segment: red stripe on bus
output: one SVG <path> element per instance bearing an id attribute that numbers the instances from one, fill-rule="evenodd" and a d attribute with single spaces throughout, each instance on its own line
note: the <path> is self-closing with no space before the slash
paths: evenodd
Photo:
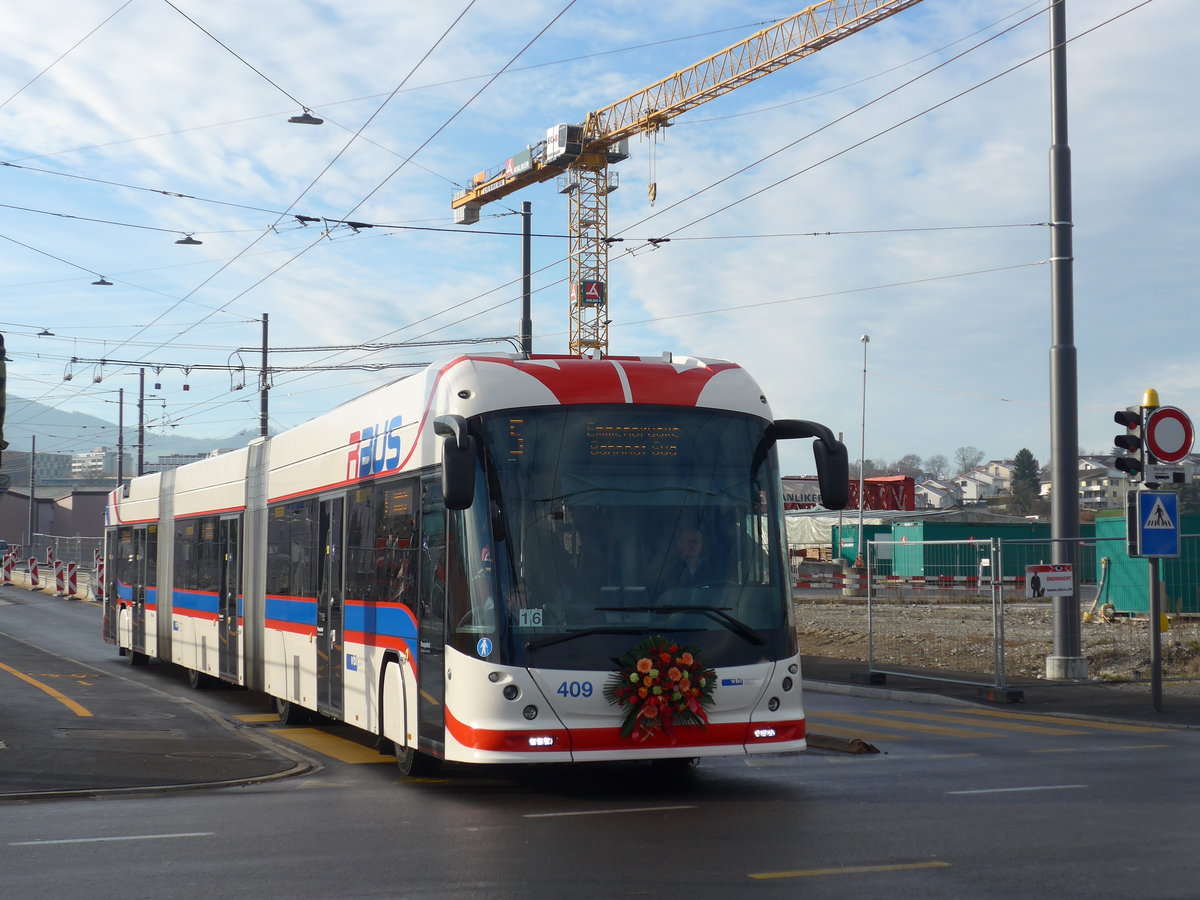
<path id="1" fill-rule="evenodd" d="M 647 742 L 635 742 L 621 736 L 620 727 L 577 729 L 548 728 L 513 731 L 476 728 L 460 722 L 448 708 L 444 711 L 446 728 L 459 744 L 476 750 L 498 752 L 570 751 L 583 753 L 603 751 L 692 747 L 733 746 L 792 742 L 805 738 L 807 721 L 803 719 L 793 721 L 709 724 L 705 727 L 679 726 L 671 729 L 670 734 L 661 732 Z M 553 743 L 529 745 L 532 737 L 553 738 Z"/>

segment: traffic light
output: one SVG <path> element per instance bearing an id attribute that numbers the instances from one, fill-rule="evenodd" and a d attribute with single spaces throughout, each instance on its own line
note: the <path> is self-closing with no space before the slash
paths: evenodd
<path id="1" fill-rule="evenodd" d="M 1114 422 L 1126 427 L 1126 432 L 1114 437 L 1114 445 L 1126 451 L 1126 455 L 1117 457 L 1114 462 L 1114 466 L 1128 475 L 1132 481 L 1141 481 L 1144 473 L 1146 453 L 1143 434 L 1143 422 L 1142 409 L 1138 407 L 1129 407 L 1114 414 Z"/>

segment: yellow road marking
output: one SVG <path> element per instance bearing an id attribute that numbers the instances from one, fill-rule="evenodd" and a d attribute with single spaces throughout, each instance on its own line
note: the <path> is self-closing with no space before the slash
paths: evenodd
<path id="1" fill-rule="evenodd" d="M 1071 730 L 1035 725 L 1025 725 L 1011 720 L 1006 716 L 1003 724 L 998 723 L 993 726 L 990 722 L 987 726 L 1005 730 L 1055 736 L 1079 735 L 1085 732 L 1077 730 Z M 922 720 L 952 723 L 961 723 L 962 719 L 955 715 L 948 715 L 897 710 L 888 714 L 916 718 Z"/>
<path id="2" fill-rule="evenodd" d="M 355 764 L 394 763 L 396 758 L 391 755 L 383 755 L 370 748 L 314 728 L 288 728 L 284 729 L 267 729 L 269 733 L 294 742 L 344 763 Z"/>
<path id="3" fill-rule="evenodd" d="M 974 731 L 965 729 L 905 722 L 855 714 L 822 712 L 821 716 L 851 722 L 897 729 L 904 731 L 913 731 L 944 736 L 966 738 L 992 738 L 1000 736 L 996 732 Z"/>
<path id="4" fill-rule="evenodd" d="M 273 713 L 261 713 L 259 714 L 245 714 L 234 716 L 237 720 L 252 724 L 273 722 L 274 723 L 280 722 L 277 714 Z"/>
<path id="5" fill-rule="evenodd" d="M 898 871 L 949 867 L 950 863 L 942 862 L 923 862 L 918 863 L 864 866 L 856 866 L 825 868 L 769 873 L 751 873 L 748 877 L 756 879 L 794 878 L 855 874 L 863 874 Z"/>
<path id="6" fill-rule="evenodd" d="M 93 715 L 89 710 L 52 687 L 37 680 L 1 662 L 0 668 L 33 686 L 43 691 L 70 709 L 79 717 L 89 717 Z"/>
<path id="7" fill-rule="evenodd" d="M 1165 732 L 1171 730 L 1158 727 L 1095 721 L 1071 718 L 1006 712 L 994 710 L 972 708 L 958 710 L 957 714 L 986 717 L 1012 719 L 1063 725 L 1084 729 L 1107 730 L 1135 733 Z"/>

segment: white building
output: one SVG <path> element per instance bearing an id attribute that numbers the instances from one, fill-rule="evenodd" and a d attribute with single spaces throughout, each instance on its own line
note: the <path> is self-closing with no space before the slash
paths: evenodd
<path id="1" fill-rule="evenodd" d="M 116 452 L 102 447 L 97 447 L 89 451 L 73 454 L 70 459 L 70 469 L 72 479 L 80 481 L 97 480 L 116 477 L 117 473 L 117 464 L 118 458 Z"/>

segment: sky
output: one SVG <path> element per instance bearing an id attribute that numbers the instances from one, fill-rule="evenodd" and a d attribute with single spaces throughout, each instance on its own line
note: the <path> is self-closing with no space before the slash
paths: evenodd
<path id="1" fill-rule="evenodd" d="M 521 201 L 532 203 L 534 352 L 567 351 L 567 201 L 549 181 L 483 207 L 478 225 L 454 226 L 449 199 L 476 172 L 495 167 L 561 122 L 572 122 L 800 10 L 780 2 L 532 0 L 331 4 L 309 0 L 67 0 L 9 8 L 0 31 L 0 327 L 8 345 L 8 394 L 116 422 L 118 389 L 136 398 L 138 366 L 146 367 L 150 427 L 214 439 L 257 427 L 262 314 L 269 316 L 271 430 L 290 428 L 403 373 L 404 369 L 289 371 L 295 367 L 425 363 L 459 352 L 462 346 L 284 352 L 296 349 L 507 337 L 519 331 Z M 1050 462 L 1049 30 L 1045 0 L 929 0 L 680 116 L 653 140 L 634 138 L 609 202 L 610 264 L 610 354 L 681 354 L 737 360 L 761 383 L 777 417 L 815 419 L 844 434 L 851 460 L 947 456 L 968 445 L 997 460 L 1028 447 L 1042 464 Z M 1200 412 L 1196 305 L 1200 54 L 1200 22 L 1189 0 L 1069 0 L 1067 56 L 1074 227 L 1074 318 L 1081 450 L 1107 453 L 1117 430 L 1111 414 L 1157 388 L 1163 404 Z M 53 429 L 38 438 L 38 452 L 73 452 L 117 441 L 110 435 Z M 811 455 L 791 441 L 780 457 L 785 474 L 812 472 Z M 288 123 L 307 108 L 323 126 Z M 36 426 L 11 402 L 7 420 Z"/>

